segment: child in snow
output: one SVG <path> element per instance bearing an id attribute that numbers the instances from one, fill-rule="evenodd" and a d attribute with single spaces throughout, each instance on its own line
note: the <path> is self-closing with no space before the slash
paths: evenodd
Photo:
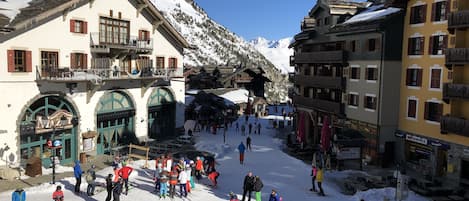
<path id="1" fill-rule="evenodd" d="M 278 193 L 277 194 L 276 190 L 272 189 L 272 191 L 269 198 L 269 201 L 280 201 L 280 199 Z"/>
<path id="2" fill-rule="evenodd" d="M 159 181 L 159 185 L 160 189 L 159 188 L 160 198 L 165 198 L 168 193 L 168 179 L 169 172 L 165 171 L 162 171 L 160 175 Z"/>
<path id="3" fill-rule="evenodd" d="M 55 201 L 63 201 L 64 199 L 64 195 L 62 189 L 61 191 L 61 187 L 60 185 L 56 187 L 56 191 L 53 193 L 52 198 Z"/>
<path id="4" fill-rule="evenodd" d="M 208 177 L 209 179 L 212 183 L 214 187 L 217 187 L 217 178 L 218 178 L 220 174 L 214 169 L 213 170 L 213 171 L 208 174 Z"/>
<path id="5" fill-rule="evenodd" d="M 237 197 L 237 195 L 232 192 L 230 192 L 229 196 L 230 194 L 230 201 L 239 201 Z"/>
<path id="6" fill-rule="evenodd" d="M 316 192 L 315 183 L 317 173 L 317 169 L 315 165 L 312 165 L 312 169 L 310 177 L 311 175 L 312 177 L 312 188 L 309 190 L 312 191 Z"/>

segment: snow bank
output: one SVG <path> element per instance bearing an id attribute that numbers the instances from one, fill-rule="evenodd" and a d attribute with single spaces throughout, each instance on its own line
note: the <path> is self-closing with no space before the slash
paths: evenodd
<path id="1" fill-rule="evenodd" d="M 240 89 L 232 91 L 231 91 L 224 94 L 220 95 L 220 97 L 224 98 L 236 104 L 245 103 L 247 103 L 249 92 L 248 90 L 244 89 Z"/>

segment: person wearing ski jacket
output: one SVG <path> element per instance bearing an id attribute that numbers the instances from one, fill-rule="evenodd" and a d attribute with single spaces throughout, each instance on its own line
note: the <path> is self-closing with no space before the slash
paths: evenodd
<path id="1" fill-rule="evenodd" d="M 312 191 L 316 192 L 315 182 L 317 174 L 317 169 L 315 165 L 313 165 L 312 168 L 311 175 L 309 176 L 312 176 L 312 188 L 309 190 Z"/>
<path id="2" fill-rule="evenodd" d="M 272 191 L 269 198 L 269 201 L 280 201 L 280 198 L 277 192 L 275 191 L 277 190 L 272 189 Z"/>
<path id="3" fill-rule="evenodd" d="M 128 193 L 128 183 L 129 177 L 133 170 L 133 168 L 124 163 L 124 167 L 120 169 L 118 173 L 119 175 L 123 180 L 125 187 L 125 193 L 123 194 L 127 195 Z"/>
<path id="4" fill-rule="evenodd" d="M 64 199 L 64 195 L 61 187 L 60 185 L 56 187 L 56 191 L 54 191 L 52 195 L 52 199 L 55 201 L 63 201 Z"/>
<path id="5" fill-rule="evenodd" d="M 75 193 L 79 193 L 80 191 L 81 179 L 83 172 L 81 168 L 79 160 L 77 160 L 75 161 L 74 170 L 74 175 L 76 180 L 75 189 Z"/>
<path id="6" fill-rule="evenodd" d="M 255 193 L 256 201 L 261 201 L 261 191 L 263 187 L 263 184 L 259 176 L 255 176 L 253 186 L 253 190 Z"/>
<path id="7" fill-rule="evenodd" d="M 121 178 L 119 178 L 117 183 L 115 183 L 115 184 L 112 190 L 113 190 L 113 201 L 120 201 L 120 196 L 122 192 L 123 188 L 123 179 Z"/>
<path id="8" fill-rule="evenodd" d="M 248 194 L 248 201 L 250 201 L 254 183 L 254 177 L 252 173 L 253 172 L 247 172 L 249 173 L 245 176 L 243 184 L 243 196 L 242 201 L 245 201 L 246 194 Z"/>
<path id="9" fill-rule="evenodd" d="M 188 177 L 185 171 L 181 171 L 179 174 L 178 178 L 180 189 L 180 196 L 183 197 L 187 197 L 187 188 L 186 190 L 187 181 Z"/>
<path id="10" fill-rule="evenodd" d="M 201 157 L 196 157 L 195 172 L 196 170 L 195 174 L 196 178 L 198 181 L 202 178 L 202 174 L 204 169 L 203 166 L 203 161 L 199 158 Z"/>
<path id="11" fill-rule="evenodd" d="M 170 189 L 169 187 L 170 197 L 173 198 L 174 198 L 175 192 L 176 190 L 176 186 L 178 182 L 178 173 L 176 169 L 174 167 L 173 169 L 170 173 L 169 179 Z"/>
<path id="12" fill-rule="evenodd" d="M 108 174 L 108 176 L 106 178 L 106 184 L 107 196 L 105 200 L 105 201 L 109 201 L 111 200 L 113 185 L 112 177 L 114 176 L 112 174 Z"/>
<path id="13" fill-rule="evenodd" d="M 323 172 L 322 167 L 319 167 L 319 168 L 316 173 L 316 178 L 319 190 L 319 195 L 324 196 L 325 196 L 322 186 L 323 178 Z"/>
<path id="14" fill-rule="evenodd" d="M 239 152 L 239 156 L 240 164 L 244 164 L 244 153 L 246 148 L 242 141 L 241 142 L 238 147 Z"/>
<path id="15" fill-rule="evenodd" d="M 190 178 L 190 183 L 191 189 L 195 188 L 195 184 L 194 179 L 196 175 L 196 171 L 195 164 L 193 160 L 191 160 L 189 164 L 190 164 L 191 171 Z"/>
<path id="16" fill-rule="evenodd" d="M 185 170 L 187 177 L 186 188 L 187 192 L 189 192 L 190 194 L 191 190 L 191 182 L 190 184 L 191 178 L 192 170 L 189 163 L 187 163 L 186 166 Z"/>
<path id="17" fill-rule="evenodd" d="M 160 198 L 165 198 L 167 193 L 168 193 L 168 178 L 169 172 L 165 171 L 162 171 L 160 175 L 159 183 L 160 189 Z"/>
<path id="18" fill-rule="evenodd" d="M 90 169 L 87 170 L 87 176 L 85 177 L 87 181 L 88 184 L 87 189 L 87 195 L 90 196 L 94 195 L 95 188 L 96 186 L 96 181 L 95 183 L 96 177 L 96 169 L 95 171 L 96 166 L 93 164 Z"/>
<path id="19" fill-rule="evenodd" d="M 213 171 L 208 174 L 208 177 L 214 187 L 217 187 L 217 179 L 219 176 L 220 175 L 219 172 L 218 172 L 214 169 Z"/>

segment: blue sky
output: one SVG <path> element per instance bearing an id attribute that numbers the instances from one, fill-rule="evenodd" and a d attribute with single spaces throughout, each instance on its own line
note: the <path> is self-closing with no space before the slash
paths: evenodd
<path id="1" fill-rule="evenodd" d="M 212 19 L 226 27 L 233 32 L 248 40 L 261 36 L 271 40 L 275 40 L 287 37 L 291 37 L 300 31 L 300 24 L 302 19 L 307 15 L 309 11 L 315 4 L 316 0 L 195 0 L 208 14 Z"/>

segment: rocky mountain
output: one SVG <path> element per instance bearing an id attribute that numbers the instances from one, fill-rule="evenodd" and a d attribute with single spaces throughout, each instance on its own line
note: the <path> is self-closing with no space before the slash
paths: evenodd
<path id="1" fill-rule="evenodd" d="M 186 39 L 194 48 L 184 50 L 184 61 L 185 65 L 193 66 L 208 65 L 243 65 L 262 68 L 266 75 L 272 82 L 267 84 L 265 96 L 269 102 L 285 102 L 288 96 L 288 75 L 284 73 L 280 70 L 259 51 L 254 46 L 226 28 L 212 20 L 205 11 L 192 0 L 151 0 L 167 19 Z M 284 59 L 288 62 L 289 57 L 287 55 Z"/>
<path id="2" fill-rule="evenodd" d="M 292 37 L 285 38 L 278 40 L 269 40 L 262 37 L 257 38 L 249 41 L 251 45 L 252 45 L 260 52 L 271 62 L 273 63 L 275 67 L 283 73 L 290 73 L 294 72 L 294 68 L 290 66 L 289 61 L 289 56 L 293 55 L 293 49 L 287 48 L 293 39 Z"/>

